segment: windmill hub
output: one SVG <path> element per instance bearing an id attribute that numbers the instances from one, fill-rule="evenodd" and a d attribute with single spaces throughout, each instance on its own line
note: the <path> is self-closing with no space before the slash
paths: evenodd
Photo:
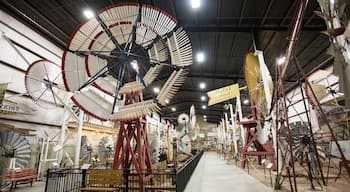
<path id="1" fill-rule="evenodd" d="M 111 51 L 110 55 L 114 57 L 107 63 L 109 73 L 115 78 L 118 79 L 118 76 L 120 68 L 124 65 L 129 66 L 131 63 L 136 61 L 136 62 L 140 67 L 140 64 L 144 64 L 149 63 L 149 56 L 146 50 L 140 45 L 134 43 L 131 48 L 130 51 L 124 51 L 120 52 L 117 48 L 112 51 Z M 122 47 L 129 46 L 124 44 L 120 46 Z"/>
<path id="2" fill-rule="evenodd" d="M 15 148 L 7 144 L 6 143 L 4 147 L 5 151 L 5 156 L 8 157 L 13 158 L 15 155 Z"/>

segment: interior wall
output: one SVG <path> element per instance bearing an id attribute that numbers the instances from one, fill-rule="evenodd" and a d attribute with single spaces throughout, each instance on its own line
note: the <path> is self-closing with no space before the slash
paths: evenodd
<path id="1" fill-rule="evenodd" d="M 31 159 L 28 166 L 33 168 L 37 166 L 40 150 L 39 138 L 46 138 L 46 133 L 50 138 L 59 133 L 62 121 L 63 108 L 48 105 L 46 109 L 37 105 L 25 94 L 26 90 L 24 82 L 25 76 L 25 72 L 30 64 L 35 61 L 41 59 L 45 59 L 50 60 L 60 65 L 61 61 L 62 50 L 31 29 L 12 17 L 0 10 L 0 83 L 8 83 L 6 93 L 4 99 L 8 101 L 19 109 L 10 113 L 0 113 L 0 122 L 14 126 L 19 129 L 31 129 L 30 136 L 25 136 L 31 145 Z M 76 138 L 74 136 L 67 140 L 68 145 L 75 145 Z M 70 154 L 75 150 L 68 150 Z M 68 149 L 73 147 L 66 146 Z"/>
<path id="2" fill-rule="evenodd" d="M 8 83 L 5 99 L 16 102 L 21 111 L 21 113 L 4 114 L 0 113 L 0 119 L 10 119 L 16 121 L 27 121 L 29 122 L 59 126 L 62 121 L 62 108 L 45 109 L 37 106 L 29 97 L 17 96 L 17 94 L 22 94 L 26 93 L 25 83 L 24 85 L 25 73 L 29 64 L 39 59 L 45 59 L 50 60 L 60 65 L 61 61 L 62 50 L 26 26 L 4 12 L 0 10 L 0 31 L 1 35 L 0 40 L 0 83 Z M 11 45 L 8 40 L 12 42 Z M 29 128 L 25 126 L 24 128 Z"/>

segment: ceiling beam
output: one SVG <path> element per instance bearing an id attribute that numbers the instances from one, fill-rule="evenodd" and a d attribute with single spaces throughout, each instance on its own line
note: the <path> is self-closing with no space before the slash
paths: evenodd
<path id="1" fill-rule="evenodd" d="M 195 73 L 190 73 L 190 74 L 186 76 L 189 78 L 199 78 L 204 79 L 202 78 L 213 79 L 221 79 L 226 80 L 224 79 L 231 80 L 244 80 L 244 76 L 239 74 L 227 74 L 211 73 L 201 73 L 203 74 Z"/>
<path id="2" fill-rule="evenodd" d="M 274 2 L 274 0 L 270 0 L 268 5 L 265 11 L 263 18 L 261 22 L 261 25 L 264 25 L 268 15 L 269 14 L 271 9 Z"/>
<path id="3" fill-rule="evenodd" d="M 237 81 L 238 80 L 244 80 L 244 76 L 239 74 L 228 74 L 210 73 L 191 73 L 187 75 L 187 78 L 192 78 L 209 79 L 227 80 Z M 158 78 L 156 79 L 160 81 L 162 80 L 166 80 L 169 76 L 168 74 L 164 74 L 164 77 L 163 75 Z"/>
<path id="4" fill-rule="evenodd" d="M 284 32 L 289 30 L 289 26 L 277 26 L 272 25 L 258 26 L 240 25 L 242 26 L 232 25 L 192 25 L 184 24 L 183 27 L 186 31 L 191 32 L 246 32 L 251 33 L 251 31 L 263 31 L 280 32 L 280 31 Z M 301 30 L 304 31 L 322 31 L 326 30 L 326 26 L 318 26 L 320 25 L 314 26 L 311 25 L 307 26 L 303 26 Z"/>
<path id="5" fill-rule="evenodd" d="M 51 20 L 40 12 L 37 8 L 36 8 L 29 2 L 25 0 L 23 2 L 25 6 L 29 9 L 37 16 L 43 20 L 47 23 L 63 36 L 68 39 L 70 38 L 70 35 L 68 34 L 64 31 Z"/>
<path id="6" fill-rule="evenodd" d="M 63 49 L 65 48 L 66 43 L 60 39 L 50 31 L 35 21 L 20 10 L 18 9 L 7 1 L 6 0 L 2 0 L 0 3 L 1 10 L 3 10 L 10 15 L 23 23 L 31 29 L 46 38 L 54 44 L 59 47 Z M 7 25 L 6 23 L 7 27 L 10 27 Z"/>
<path id="7" fill-rule="evenodd" d="M 244 13 L 246 5 L 246 0 L 244 0 L 242 5 L 240 14 L 239 19 L 238 25 L 241 25 Z"/>

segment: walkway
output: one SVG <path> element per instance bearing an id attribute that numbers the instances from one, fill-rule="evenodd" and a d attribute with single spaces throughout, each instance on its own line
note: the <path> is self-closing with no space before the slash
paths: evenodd
<path id="1" fill-rule="evenodd" d="M 220 157 L 217 153 L 213 152 L 207 152 L 203 154 L 203 155 L 189 182 L 186 187 L 185 192 L 228 192 L 236 191 L 243 192 L 269 192 L 273 190 L 260 182 L 256 179 L 249 175 L 241 169 L 232 164 L 230 165 Z"/>

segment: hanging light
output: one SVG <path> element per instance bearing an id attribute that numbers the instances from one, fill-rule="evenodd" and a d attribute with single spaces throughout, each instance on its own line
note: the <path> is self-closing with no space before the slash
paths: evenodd
<path id="1" fill-rule="evenodd" d="M 89 19 L 95 16 L 94 15 L 94 14 L 92 10 L 88 9 L 87 9 L 83 11 L 84 16 Z"/>
<path id="2" fill-rule="evenodd" d="M 200 6 L 201 5 L 201 1 L 199 0 L 191 0 L 191 5 L 193 9 L 198 9 Z"/>

